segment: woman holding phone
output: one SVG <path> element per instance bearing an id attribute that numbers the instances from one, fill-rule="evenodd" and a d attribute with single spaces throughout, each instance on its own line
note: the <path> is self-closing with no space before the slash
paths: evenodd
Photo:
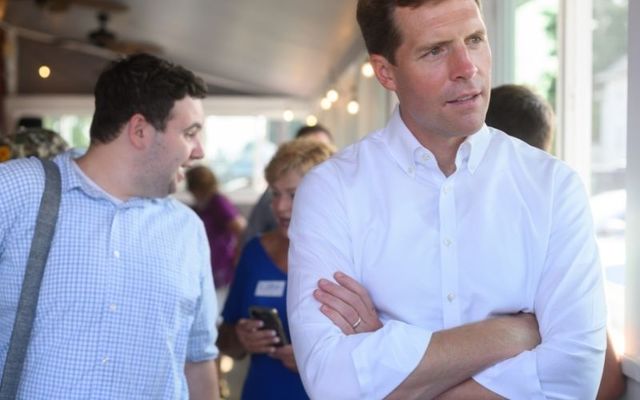
<path id="1" fill-rule="evenodd" d="M 222 314 L 223 322 L 219 330 L 218 347 L 224 353 L 238 360 L 250 353 L 251 361 L 243 389 L 242 399 L 308 399 L 298 374 L 292 348 L 288 338 L 289 332 L 286 314 L 287 257 L 289 242 L 287 234 L 295 191 L 303 176 L 314 166 L 329 158 L 335 150 L 329 145 L 312 139 L 296 139 L 281 146 L 265 169 L 265 176 L 272 194 L 272 207 L 278 223 L 277 228 L 249 241 L 243 250 Z M 284 333 L 279 335 L 272 327 L 282 326 Z M 250 308 L 253 312 L 254 319 L 250 314 Z"/>

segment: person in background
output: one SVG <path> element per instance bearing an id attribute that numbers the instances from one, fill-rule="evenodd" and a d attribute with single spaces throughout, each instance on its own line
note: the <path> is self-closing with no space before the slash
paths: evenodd
<path id="1" fill-rule="evenodd" d="M 40 127 L 34 127 L 30 128 L 24 128 L 9 136 L 0 136 L 0 162 L 6 161 L 12 159 L 23 158 L 32 156 L 44 159 L 50 159 L 68 150 L 69 146 L 65 140 L 56 132 Z"/>
<path id="2" fill-rule="evenodd" d="M 62 187 L 59 215 L 39 295 L 36 314 L 17 399 L 87 399 L 91 398 L 126 399 L 136 398 L 209 400 L 219 398 L 215 360 L 219 352 L 215 346 L 217 309 L 206 234 L 202 223 L 192 210 L 169 196 L 184 177 L 184 170 L 194 161 L 203 157 L 201 134 L 204 118 L 202 99 L 207 94 L 204 82 L 186 69 L 150 55 L 139 54 L 113 62 L 101 73 L 95 86 L 95 110 L 90 130 L 91 143 L 87 152 L 77 159 L 69 151 L 53 159 L 60 171 Z M 37 213 L 44 185 L 44 173 L 39 161 L 34 158 L 7 161 L 0 164 L 0 337 L 0 366 L 4 367 Z"/>
<path id="3" fill-rule="evenodd" d="M 560 160 L 484 124 L 491 88 L 491 53 L 479 0 L 358 0 L 357 16 L 377 79 L 387 89 L 396 93 L 400 103 L 384 128 L 367 136 L 308 173 L 296 192 L 289 234 L 288 315 L 295 354 L 305 387 L 312 398 L 409 398 L 470 399 L 595 398 L 602 373 L 606 343 L 606 311 L 603 280 L 588 199 L 578 175 Z M 338 288 L 346 273 L 358 286 L 348 291 L 350 301 L 321 306 L 326 293 Z M 363 301 L 359 288 L 370 293 L 370 303 Z M 338 319 L 338 327 L 327 316 Z"/>
<path id="4" fill-rule="evenodd" d="M 249 215 L 247 228 L 244 234 L 243 244 L 258 234 L 272 230 L 277 227 L 277 222 L 271 207 L 271 202 L 270 191 L 266 190 L 261 196 Z M 310 126 L 302 126 L 296 133 L 295 138 L 311 138 L 333 146 L 333 137 L 327 128 L 320 124 Z"/>
<path id="5" fill-rule="evenodd" d="M 236 272 L 222 315 L 223 319 L 217 344 L 222 352 L 237 359 L 250 355 L 251 361 L 241 397 L 247 400 L 307 399 L 296 365 L 291 344 L 281 345 L 289 336 L 285 303 L 287 274 L 288 270 L 287 255 L 289 241 L 287 233 L 294 195 L 299 182 L 311 168 L 329 158 L 334 151 L 330 145 L 307 138 L 293 140 L 281 145 L 264 171 L 271 194 L 272 207 L 278 224 L 278 228 L 251 239 L 244 248 Z M 263 306 L 277 309 L 287 338 L 278 337 L 274 330 L 260 329 L 263 325 L 262 321 L 250 318 L 249 310 L 250 306 Z"/>
<path id="6" fill-rule="evenodd" d="M 555 123 L 555 114 L 550 104 L 541 96 L 526 86 L 513 84 L 506 84 L 495 87 L 491 90 L 491 97 L 486 118 L 486 124 L 501 130 L 509 135 L 517 138 L 532 146 L 549 152 L 553 138 Z M 597 396 L 597 400 L 612 400 L 620 398 L 626 390 L 626 380 L 621 368 L 620 360 L 613 347 L 610 335 L 607 335 L 607 346 L 603 374 Z"/>
<path id="7" fill-rule="evenodd" d="M 226 293 L 234 275 L 236 257 L 239 251 L 239 242 L 246 225 L 246 221 L 233 204 L 219 191 L 217 177 L 208 167 L 200 165 L 189 169 L 186 174 L 187 188 L 193 196 L 195 201 L 193 208 L 204 223 L 211 251 L 211 262 L 215 287 L 218 294 L 218 304 L 224 304 Z"/>
<path id="8" fill-rule="evenodd" d="M 555 115 L 551 106 L 547 101 L 526 86 L 513 84 L 506 84 L 492 88 L 489 105 L 486 116 L 486 124 L 519 139 L 532 146 L 548 152 L 551 148 L 555 127 Z"/>

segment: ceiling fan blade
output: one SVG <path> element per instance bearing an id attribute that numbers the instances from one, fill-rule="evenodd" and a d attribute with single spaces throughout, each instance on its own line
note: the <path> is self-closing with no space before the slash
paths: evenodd
<path id="1" fill-rule="evenodd" d="M 63 49 L 80 52 L 110 60 L 113 59 L 117 59 L 122 53 L 113 52 L 111 49 L 98 47 L 84 41 L 66 38 L 61 38 L 51 34 L 9 24 L 3 21 L 0 21 L 0 29 L 14 31 L 18 36 L 29 40 L 47 45 L 55 46 Z"/>
<path id="2" fill-rule="evenodd" d="M 105 47 L 113 51 L 121 54 L 128 55 L 139 53 L 147 53 L 152 54 L 159 55 L 163 53 L 163 49 L 159 46 L 155 44 L 147 42 L 143 42 L 122 40 L 113 40 L 115 41 L 107 42 Z"/>
<path id="3" fill-rule="evenodd" d="M 46 10 L 53 12 L 62 12 L 68 10 L 71 4 L 71 0 L 35 0 L 36 4 L 40 7 Z"/>
<path id="4" fill-rule="evenodd" d="M 88 8 L 96 9 L 101 11 L 113 13 L 119 13 L 127 11 L 130 8 L 124 3 L 117 0 L 35 0 L 37 5 L 51 12 L 63 12 L 68 10 L 70 6 L 75 5 L 82 6 Z"/>
<path id="5" fill-rule="evenodd" d="M 93 8 L 102 11 L 112 13 L 119 13 L 123 12 L 128 11 L 129 7 L 124 3 L 120 1 L 116 0 L 69 0 L 71 3 L 89 8 Z"/>

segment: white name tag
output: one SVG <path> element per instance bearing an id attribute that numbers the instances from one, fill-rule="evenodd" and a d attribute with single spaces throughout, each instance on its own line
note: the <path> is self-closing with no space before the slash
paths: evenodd
<path id="1" fill-rule="evenodd" d="M 283 297 L 285 289 L 286 282 L 279 280 L 264 280 L 258 282 L 256 286 L 255 293 L 255 297 Z"/>

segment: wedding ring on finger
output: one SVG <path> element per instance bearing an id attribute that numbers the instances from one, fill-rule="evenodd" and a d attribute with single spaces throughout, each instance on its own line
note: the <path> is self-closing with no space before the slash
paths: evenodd
<path id="1" fill-rule="evenodd" d="M 351 325 L 354 330 L 362 323 L 362 320 L 360 316 L 359 316 L 356 322 Z"/>

